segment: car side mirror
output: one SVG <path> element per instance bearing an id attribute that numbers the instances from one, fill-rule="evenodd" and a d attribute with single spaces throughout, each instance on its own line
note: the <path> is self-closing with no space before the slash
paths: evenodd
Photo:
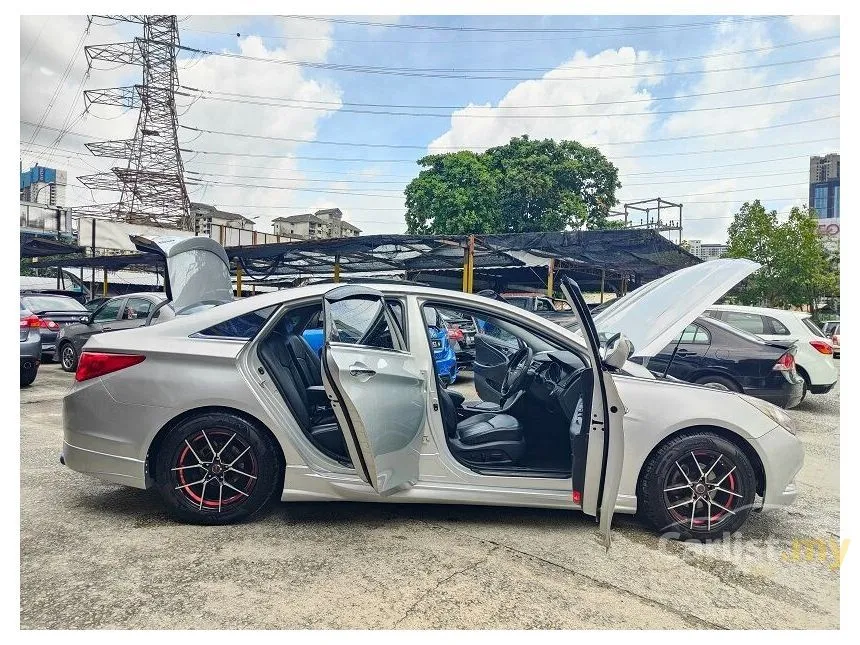
<path id="1" fill-rule="evenodd" d="M 84 315 L 79 318 L 79 322 L 86 324 L 91 324 L 92 320 L 91 316 L 89 315 Z"/>
<path id="2" fill-rule="evenodd" d="M 606 366 L 616 369 L 621 369 L 633 351 L 633 347 L 629 340 L 622 334 L 615 334 L 607 343 L 604 355 L 603 361 Z"/>

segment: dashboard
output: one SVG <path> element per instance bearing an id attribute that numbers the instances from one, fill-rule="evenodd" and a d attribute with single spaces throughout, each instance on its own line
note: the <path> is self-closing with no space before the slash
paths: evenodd
<path id="1" fill-rule="evenodd" d="M 587 366 L 583 360 L 573 352 L 565 351 L 552 351 L 548 352 L 541 352 L 535 355 L 528 370 L 530 380 L 529 393 L 536 399 L 557 406 L 562 395 L 578 378 Z"/>

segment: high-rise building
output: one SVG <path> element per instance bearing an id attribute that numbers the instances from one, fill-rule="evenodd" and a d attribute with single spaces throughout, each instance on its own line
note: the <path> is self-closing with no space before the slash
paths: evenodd
<path id="1" fill-rule="evenodd" d="M 310 213 L 286 217 L 278 217 L 273 220 L 273 226 L 275 234 L 293 236 L 305 239 L 320 239 L 350 237 L 358 236 L 361 232 L 359 228 L 342 219 L 342 211 L 336 208 L 318 210 L 314 213 Z"/>
<path id="2" fill-rule="evenodd" d="M 66 171 L 49 168 L 36 165 L 27 171 L 20 173 L 20 201 L 41 204 L 53 207 L 65 207 L 66 195 L 67 175 Z"/>
<path id="3" fill-rule="evenodd" d="M 818 219 L 840 219 L 840 197 L 839 193 L 840 179 L 840 155 L 836 153 L 831 153 L 824 156 L 810 156 L 809 193 L 809 207 L 814 209 Z"/>

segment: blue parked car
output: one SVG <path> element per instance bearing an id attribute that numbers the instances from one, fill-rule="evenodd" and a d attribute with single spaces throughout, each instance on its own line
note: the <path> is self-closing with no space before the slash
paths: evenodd
<path id="1" fill-rule="evenodd" d="M 447 328 L 442 318 L 434 308 L 426 307 L 426 315 L 429 320 L 435 320 L 435 325 L 427 326 L 437 370 L 440 378 L 445 385 L 455 382 L 457 376 L 458 368 L 455 353 L 449 341 Z M 318 328 L 304 330 L 302 336 L 319 356 L 324 342 L 323 328 Z"/>

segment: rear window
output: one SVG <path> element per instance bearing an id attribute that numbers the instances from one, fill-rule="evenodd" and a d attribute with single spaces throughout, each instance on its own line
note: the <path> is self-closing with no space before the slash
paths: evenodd
<path id="1" fill-rule="evenodd" d="M 826 338 L 826 336 L 815 324 L 810 317 L 805 317 L 801 319 L 803 323 L 815 336 L 819 337 Z"/>
<path id="2" fill-rule="evenodd" d="M 251 339 L 258 333 L 275 310 L 276 305 L 244 314 L 217 324 L 198 332 L 198 336 L 209 337 L 215 337 L 235 339 Z"/>
<path id="3" fill-rule="evenodd" d="M 25 307 L 31 311 L 37 312 L 42 311 L 86 311 L 86 308 L 74 299 L 62 296 L 22 296 L 21 301 Z"/>
<path id="4" fill-rule="evenodd" d="M 764 321 L 761 315 L 752 313 L 729 311 L 724 311 L 722 318 L 724 321 L 733 326 L 753 334 L 763 334 L 767 333 L 764 326 Z"/>

